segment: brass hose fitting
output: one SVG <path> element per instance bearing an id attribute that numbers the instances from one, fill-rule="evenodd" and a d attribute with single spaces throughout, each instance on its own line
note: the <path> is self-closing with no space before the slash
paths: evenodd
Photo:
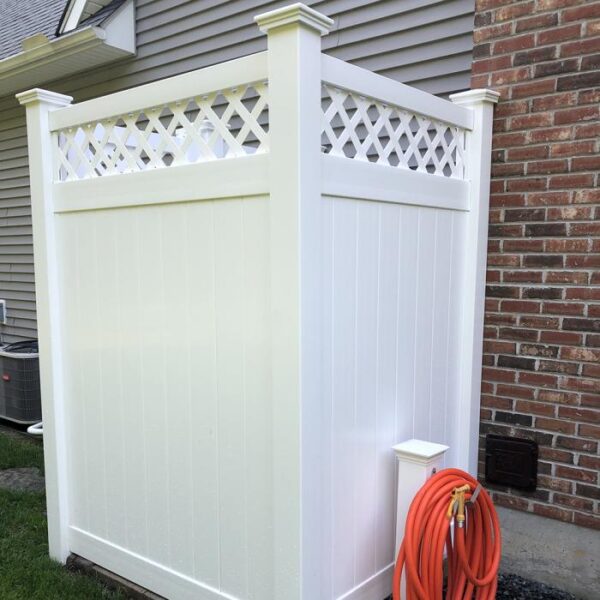
<path id="1" fill-rule="evenodd" d="M 470 486 L 466 484 L 462 486 L 455 488 L 452 492 L 451 500 L 447 512 L 447 518 L 450 519 L 456 514 L 456 522 L 458 527 L 463 527 L 465 519 L 465 493 L 470 491 Z"/>

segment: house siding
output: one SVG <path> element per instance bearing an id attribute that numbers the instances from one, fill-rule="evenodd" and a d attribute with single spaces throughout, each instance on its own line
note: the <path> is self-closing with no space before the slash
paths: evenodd
<path id="1" fill-rule="evenodd" d="M 305 0 L 307 4 L 336 20 L 334 30 L 323 41 L 324 51 L 331 55 L 423 89 L 431 93 L 444 95 L 468 88 L 471 62 L 474 2 L 470 0 L 330 0 L 315 1 Z M 259 0 L 181 0 L 138 0 L 136 4 L 137 57 L 55 82 L 44 83 L 42 87 L 73 96 L 76 102 L 153 81 L 260 51 L 266 49 L 266 37 L 260 33 L 253 20 L 254 15 L 288 4 L 289 0 L 274 2 Z M 24 112 L 11 95 L 0 99 L 0 298 L 7 299 L 8 325 L 0 327 L 4 342 L 36 336 L 33 260 L 25 118 Z"/>

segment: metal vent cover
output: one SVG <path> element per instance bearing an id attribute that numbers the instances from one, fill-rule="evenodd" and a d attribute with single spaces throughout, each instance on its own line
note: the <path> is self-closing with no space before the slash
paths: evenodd
<path id="1" fill-rule="evenodd" d="M 485 478 L 488 483 L 507 486 L 528 491 L 535 491 L 537 483 L 538 444 L 534 441 L 525 439 L 488 434 L 486 438 L 485 467 Z"/>

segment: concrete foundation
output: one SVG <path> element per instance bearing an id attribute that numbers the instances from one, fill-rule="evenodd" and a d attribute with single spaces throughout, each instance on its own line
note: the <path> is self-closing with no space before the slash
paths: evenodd
<path id="1" fill-rule="evenodd" d="M 598 600 L 600 596 L 600 532 L 532 514 L 498 507 L 503 537 L 503 555 L 501 569 L 506 572 L 510 572 L 565 590 L 584 600 Z"/>

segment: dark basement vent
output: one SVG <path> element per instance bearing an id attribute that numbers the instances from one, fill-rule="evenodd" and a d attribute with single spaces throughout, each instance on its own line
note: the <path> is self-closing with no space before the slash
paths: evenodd
<path id="1" fill-rule="evenodd" d="M 488 483 L 501 485 L 531 491 L 536 490 L 537 478 L 538 444 L 534 441 L 511 437 L 499 436 L 489 434 L 486 439 L 485 478 Z"/>

